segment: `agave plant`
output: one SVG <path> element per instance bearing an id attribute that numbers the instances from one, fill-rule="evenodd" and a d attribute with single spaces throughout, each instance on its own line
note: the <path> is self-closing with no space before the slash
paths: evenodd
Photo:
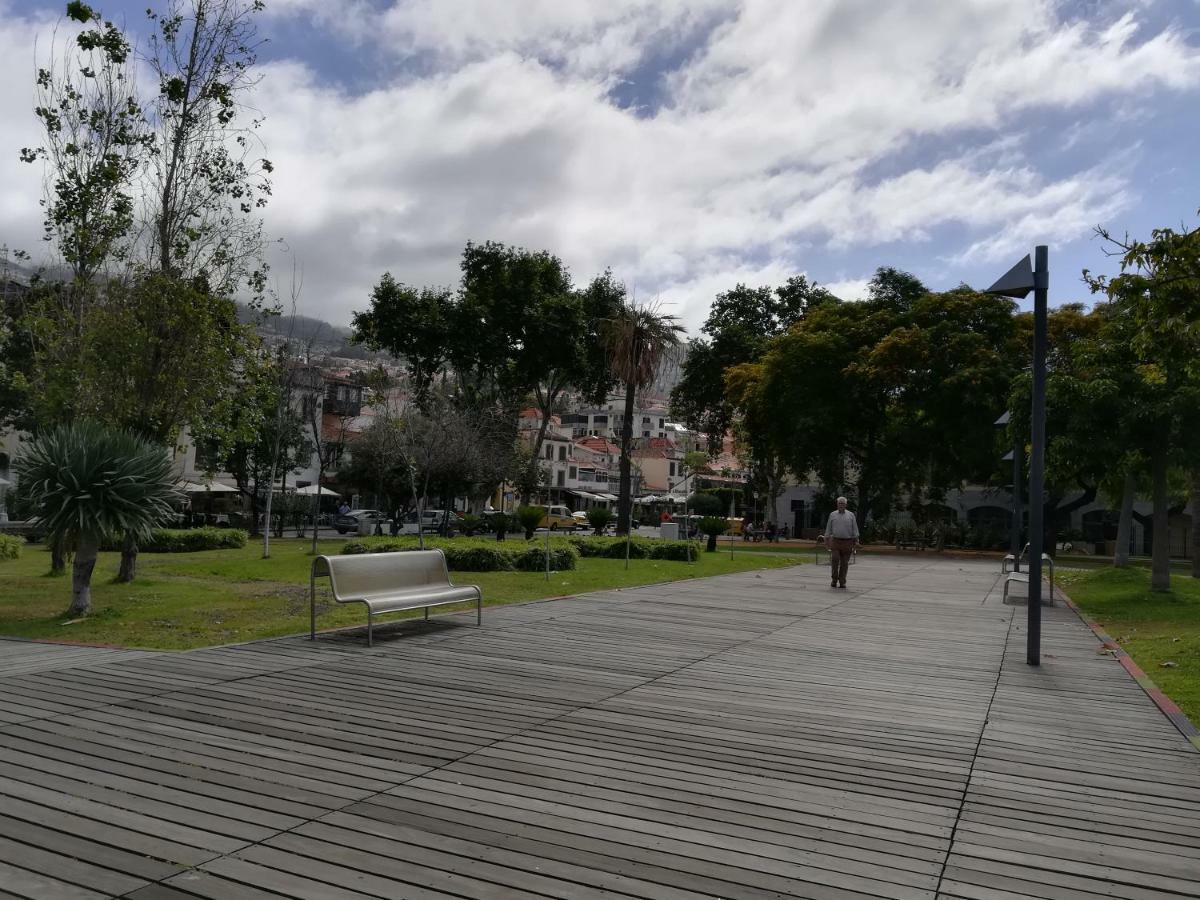
<path id="1" fill-rule="evenodd" d="M 90 582 L 102 541 L 127 534 L 144 541 L 155 526 L 172 514 L 172 503 L 179 498 L 171 463 L 163 448 L 129 433 L 88 422 L 55 427 L 40 434 L 30 442 L 16 464 L 22 490 L 34 506 L 36 517 L 52 540 L 62 540 L 65 546 L 74 550 L 72 601 L 67 615 L 80 616 L 90 612 Z"/>

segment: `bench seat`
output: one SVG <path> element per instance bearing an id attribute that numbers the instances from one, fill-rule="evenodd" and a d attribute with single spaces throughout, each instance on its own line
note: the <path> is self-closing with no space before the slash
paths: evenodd
<path id="1" fill-rule="evenodd" d="M 476 601 L 476 626 L 481 625 L 482 591 L 477 585 L 453 585 L 450 581 L 445 556 L 441 550 L 416 550 L 374 554 L 319 556 L 313 561 L 310 579 L 310 640 L 316 637 L 316 579 L 327 576 L 334 600 L 339 603 L 361 603 L 366 607 L 368 647 L 373 645 L 373 624 L 375 615 L 423 608 L 427 619 L 431 607 Z"/>

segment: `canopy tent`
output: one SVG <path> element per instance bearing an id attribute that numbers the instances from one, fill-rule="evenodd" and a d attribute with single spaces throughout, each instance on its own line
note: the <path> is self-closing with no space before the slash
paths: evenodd
<path id="1" fill-rule="evenodd" d="M 319 494 L 323 496 L 342 496 L 328 488 L 322 487 L 314 484 L 295 489 L 294 493 L 297 495 L 312 496 Z"/>
<path id="2" fill-rule="evenodd" d="M 240 492 L 238 488 L 229 486 L 219 482 L 214 481 L 198 482 L 186 481 L 181 484 L 180 489 L 186 493 L 235 493 Z"/>
<path id="3" fill-rule="evenodd" d="M 600 499 L 594 494 L 584 491 L 575 489 L 571 489 L 567 492 L 581 499 L 588 500 L 595 500 Z"/>
<path id="4" fill-rule="evenodd" d="M 663 499 L 655 495 L 648 495 L 635 499 L 634 502 L 640 504 L 650 504 L 659 502 Z"/>
<path id="5" fill-rule="evenodd" d="M 595 498 L 605 501 L 614 502 L 618 500 L 618 497 L 608 493 L 597 493 Z"/>

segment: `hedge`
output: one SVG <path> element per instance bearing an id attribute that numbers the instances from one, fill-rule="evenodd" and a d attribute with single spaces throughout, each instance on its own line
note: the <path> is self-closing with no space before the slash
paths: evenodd
<path id="1" fill-rule="evenodd" d="M 23 540 L 15 536 L 4 534 L 0 534 L 0 561 L 7 560 L 14 560 L 20 557 Z"/>
<path id="2" fill-rule="evenodd" d="M 511 571 L 543 571 L 546 564 L 546 553 L 544 545 L 521 542 L 501 542 L 461 538 L 450 540 L 426 540 L 426 549 L 441 549 L 445 553 L 448 570 L 466 572 Z M 416 538 L 369 538 L 361 540 L 346 542 L 340 553 L 349 555 L 418 550 L 420 546 Z M 550 548 L 550 567 L 558 572 L 575 569 L 579 555 L 574 548 L 560 545 Z"/>
<path id="3" fill-rule="evenodd" d="M 687 561 L 689 557 L 689 542 L 653 540 L 634 537 L 629 540 L 629 559 L 657 559 L 677 561 Z M 570 542 L 582 557 L 592 557 L 624 559 L 626 555 L 626 539 L 622 537 L 596 537 L 571 537 Z M 690 558 L 694 560 L 702 548 L 697 542 L 690 542 Z"/>
<path id="4" fill-rule="evenodd" d="M 247 531 L 236 529 L 206 527 L 193 529 L 155 529 L 149 539 L 138 544 L 139 551 L 149 553 L 178 553 L 225 549 L 239 549 L 245 546 L 249 537 Z M 119 551 L 122 546 L 122 539 L 105 541 L 103 549 L 107 551 Z"/>

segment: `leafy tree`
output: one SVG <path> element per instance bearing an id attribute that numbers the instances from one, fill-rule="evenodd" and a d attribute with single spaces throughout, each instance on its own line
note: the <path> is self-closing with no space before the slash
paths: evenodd
<path id="1" fill-rule="evenodd" d="M 159 445 L 129 433 L 87 421 L 47 429 L 34 438 L 16 463 L 22 494 L 36 506 L 37 520 L 45 526 L 49 536 L 74 550 L 72 600 L 67 615 L 82 616 L 90 611 L 90 583 L 102 541 L 123 534 L 145 539 L 153 528 L 172 514 L 172 503 L 178 500 L 171 463 Z"/>
<path id="2" fill-rule="evenodd" d="M 1101 229 L 1099 233 L 1121 261 L 1121 273 L 1111 279 L 1084 274 L 1094 290 L 1106 294 L 1115 307 L 1113 319 L 1120 322 L 1127 348 L 1134 354 L 1139 388 L 1137 407 L 1140 427 L 1135 430 L 1149 459 L 1153 485 L 1154 514 L 1151 589 L 1158 591 L 1170 590 L 1168 529 L 1169 503 L 1168 477 L 1171 464 L 1181 464 L 1200 474 L 1200 438 L 1196 438 L 1200 404 L 1200 230 L 1155 229 L 1148 240 L 1117 239 Z"/>
<path id="3" fill-rule="evenodd" d="M 423 288 L 418 290 L 397 282 L 390 273 L 386 273 L 372 291 L 369 310 L 353 313 L 354 340 L 375 351 L 385 350 L 404 360 L 415 397 L 422 404 L 426 403 L 435 379 L 446 363 L 454 331 L 451 290 L 447 289 Z"/>
<path id="4" fill-rule="evenodd" d="M 147 158 L 152 135 L 137 97 L 135 76 L 131 69 L 132 47 L 122 31 L 83 2 L 67 3 L 67 17 L 85 26 L 58 56 L 52 47 L 50 62 L 36 71 L 37 101 L 35 112 L 41 123 L 44 136 L 42 146 L 22 149 L 20 158 L 27 163 L 45 162 L 48 173 L 45 207 L 45 240 L 55 242 L 72 273 L 72 287 L 82 292 L 104 265 L 127 257 L 135 218 L 134 180 Z"/>
<path id="5" fill-rule="evenodd" d="M 632 505 L 631 486 L 631 455 L 635 393 L 654 381 L 666 352 L 678 345 L 683 328 L 672 315 L 662 314 L 654 306 L 640 306 L 631 301 L 623 304 L 614 316 L 605 321 L 602 332 L 603 344 L 610 356 L 612 373 L 625 387 L 620 464 L 620 487 L 618 509 L 618 533 L 628 533 Z"/>
<path id="6" fill-rule="evenodd" d="M 521 525 L 524 530 L 526 540 L 532 540 L 535 531 L 545 516 L 545 511 L 542 507 L 530 506 L 520 506 L 516 511 L 516 516 Z"/>
<path id="7" fill-rule="evenodd" d="M 242 415 L 241 374 L 254 365 L 259 341 L 251 326 L 239 323 L 234 301 L 170 276 L 149 275 L 129 283 L 110 283 L 106 303 L 93 309 L 87 324 L 87 342 L 79 365 L 79 411 L 85 416 L 135 433 L 165 449 L 173 447 L 185 425 L 197 446 L 227 446 L 234 442 L 239 425 L 243 435 L 262 424 L 251 415 Z M 136 571 L 136 544 L 125 542 L 119 580 L 132 581 Z"/>
<path id="8" fill-rule="evenodd" d="M 724 510 L 721 500 L 712 494 L 704 493 L 694 493 L 687 498 L 687 504 L 693 513 L 703 516 L 720 516 Z"/>

